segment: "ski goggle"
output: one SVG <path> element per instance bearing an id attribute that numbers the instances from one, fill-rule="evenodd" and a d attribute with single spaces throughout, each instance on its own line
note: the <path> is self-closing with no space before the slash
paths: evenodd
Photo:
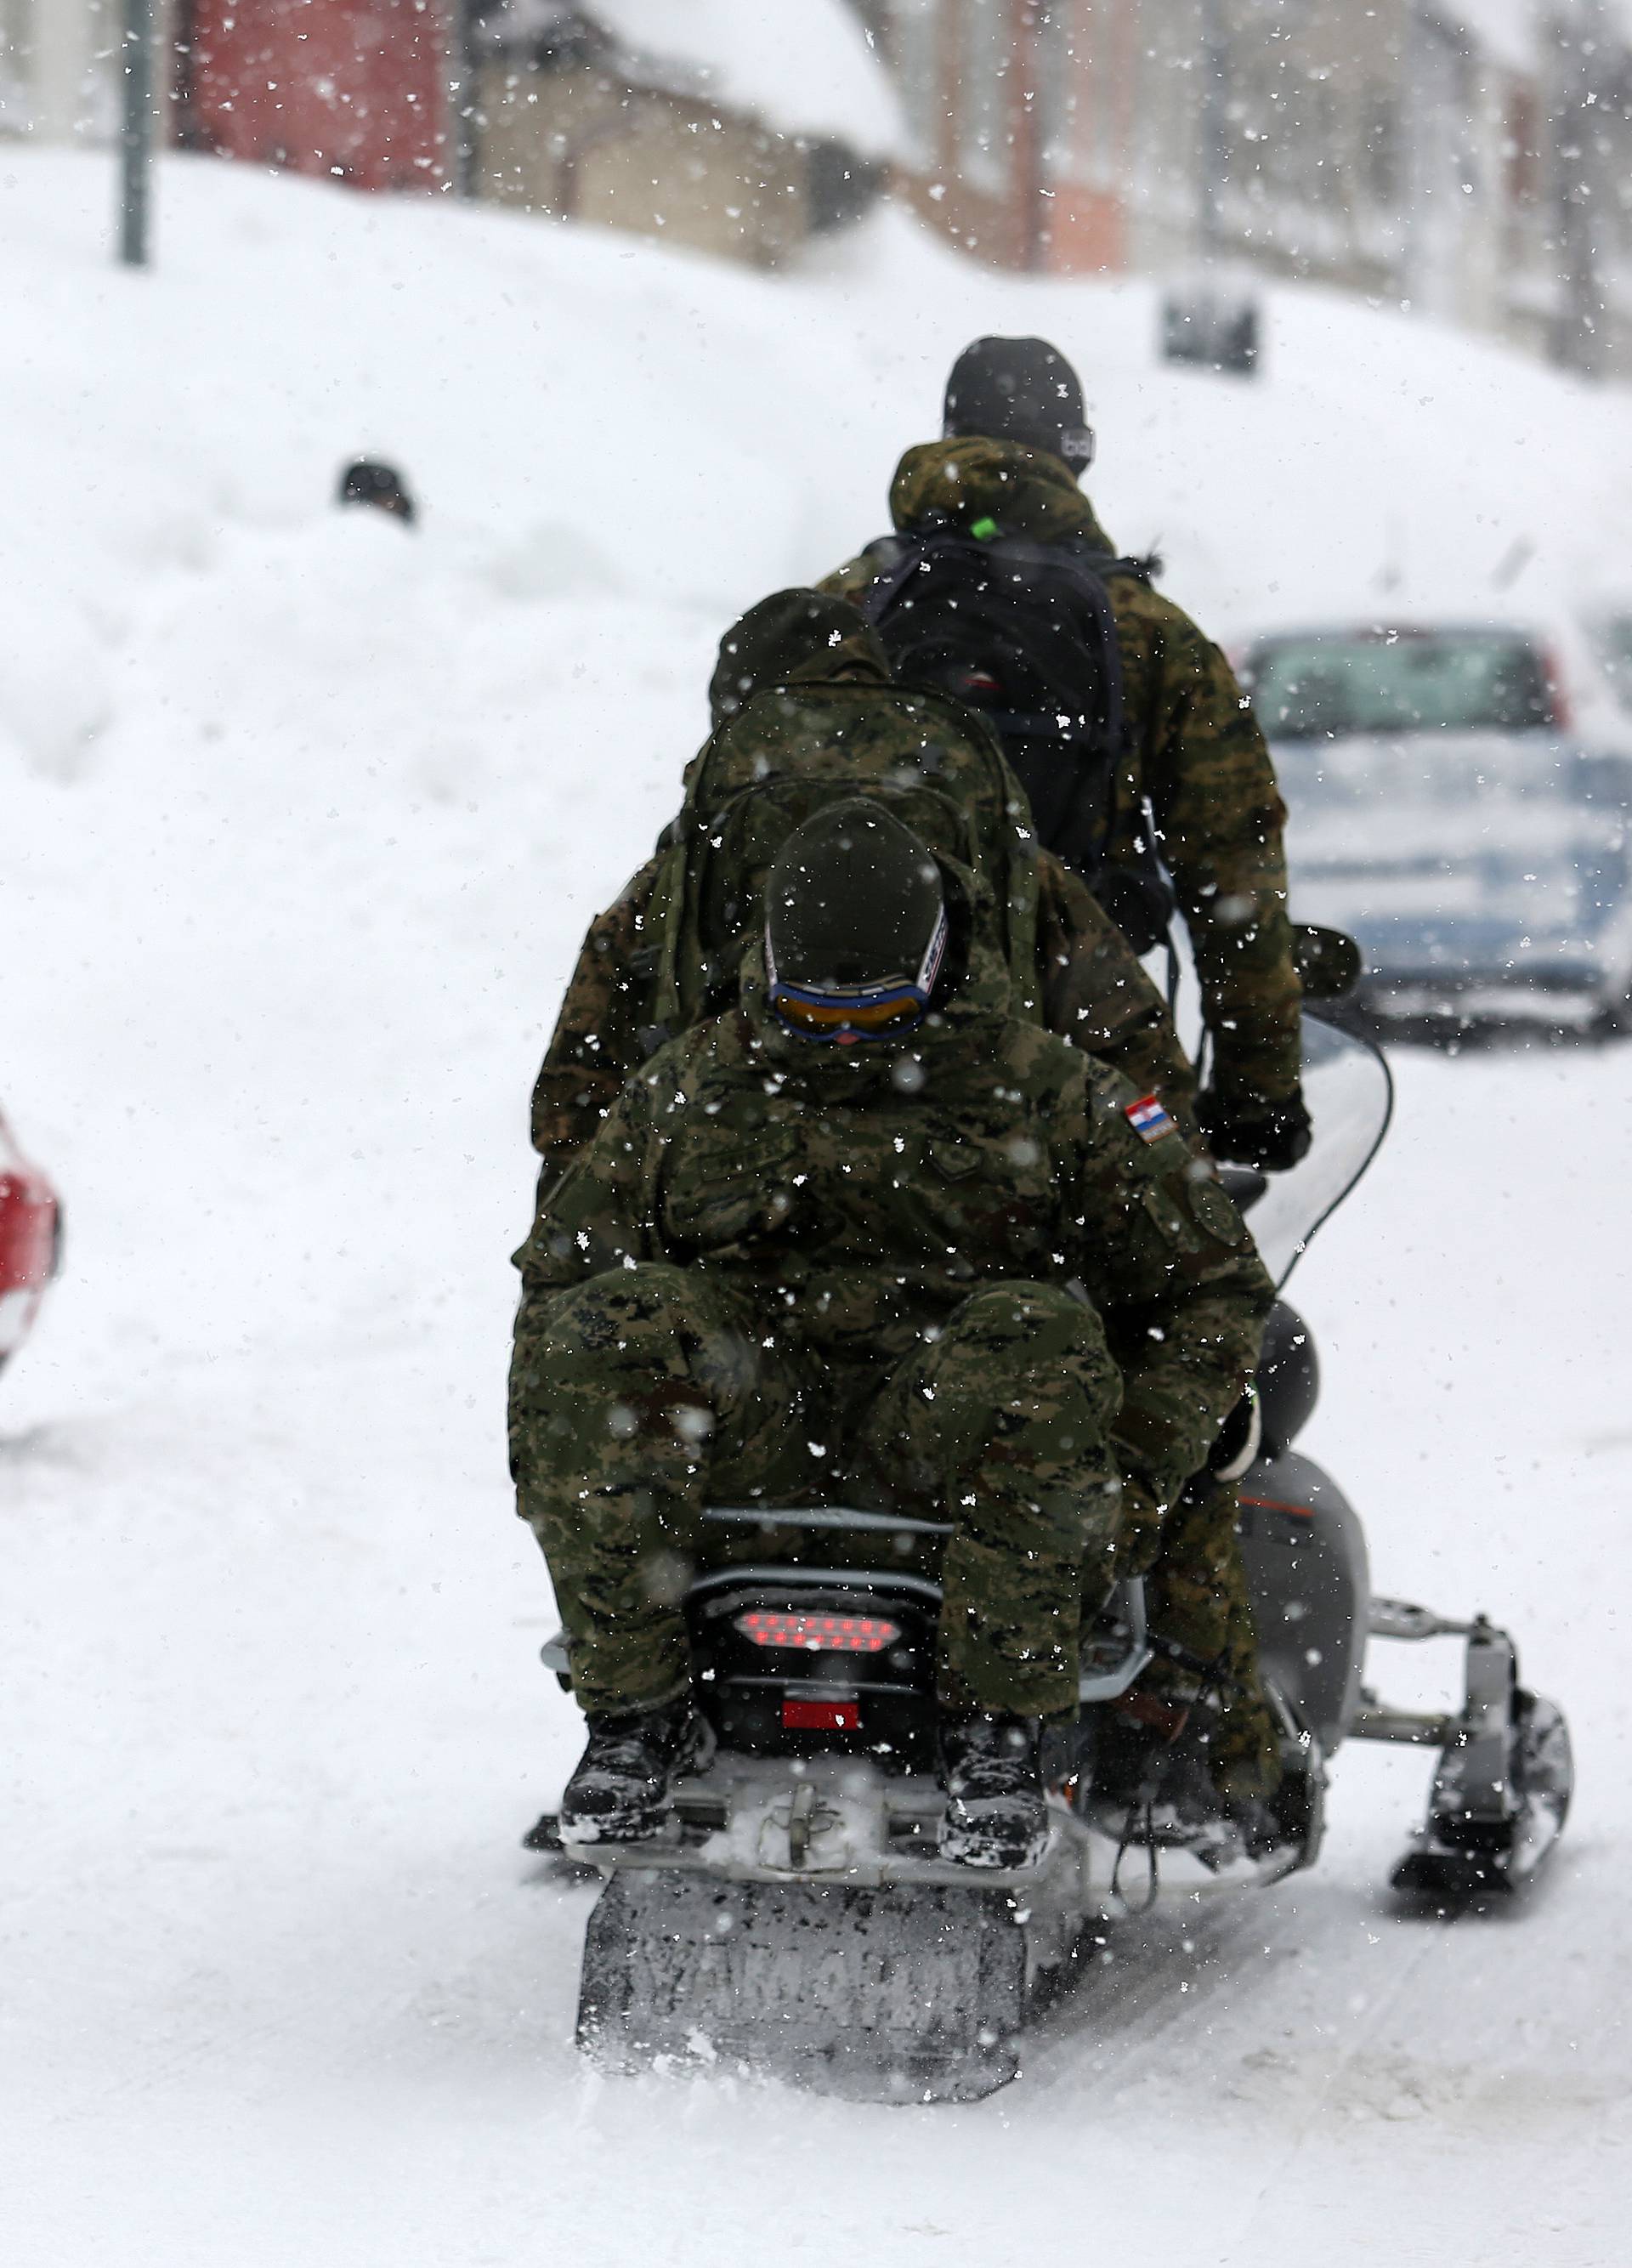
<path id="1" fill-rule="evenodd" d="M 844 1045 L 915 1027 L 927 1012 L 944 955 L 947 935 L 946 916 L 943 908 L 915 976 L 897 976 L 865 987 L 807 987 L 787 983 L 778 976 L 768 934 L 766 947 L 768 990 L 770 1009 L 783 1027 L 798 1036 Z"/>

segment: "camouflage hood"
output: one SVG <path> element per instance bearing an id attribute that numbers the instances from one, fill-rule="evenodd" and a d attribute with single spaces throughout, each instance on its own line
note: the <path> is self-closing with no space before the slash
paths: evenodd
<path id="1" fill-rule="evenodd" d="M 755 692 L 767 686 L 813 683 L 839 680 L 889 685 L 891 669 L 880 640 L 849 601 L 805 588 L 792 588 L 771 595 L 747 611 L 723 637 L 709 690 L 711 725 L 715 727 L 745 706 Z"/>
<path id="2" fill-rule="evenodd" d="M 920 445 L 908 450 L 898 464 L 888 501 L 896 529 L 915 528 L 936 518 L 949 519 L 965 534 L 990 519 L 1003 535 L 1048 542 L 1073 537 L 1107 555 L 1114 550 L 1067 466 L 1051 453 L 1012 442 L 981 437 L 962 437 Z"/>

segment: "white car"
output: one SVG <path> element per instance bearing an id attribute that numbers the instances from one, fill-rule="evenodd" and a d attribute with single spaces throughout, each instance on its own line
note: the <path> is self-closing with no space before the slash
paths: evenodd
<path id="1" fill-rule="evenodd" d="M 1286 804 L 1293 918 L 1337 926 L 1356 936 L 1366 961 L 1358 1005 L 1394 1027 L 1431 1030 L 1512 1020 L 1610 1032 L 1632 1028 L 1632 873 L 1628 870 L 1632 759 L 1576 729 L 1557 653 L 1540 636 L 1507 622 L 1324 625 L 1260 637 L 1241 654 L 1242 675 L 1272 749 Z"/>

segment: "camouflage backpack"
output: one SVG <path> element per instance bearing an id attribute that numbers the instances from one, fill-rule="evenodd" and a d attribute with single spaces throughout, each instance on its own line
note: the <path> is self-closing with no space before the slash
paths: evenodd
<path id="1" fill-rule="evenodd" d="M 680 1031 L 724 1006 L 734 990 L 740 956 L 756 925 L 765 874 L 787 835 L 828 803 L 859 793 L 877 795 L 939 856 L 974 875 L 974 941 L 994 952 L 1010 974 L 1016 1013 L 1038 1017 L 1036 849 L 1029 805 L 994 735 L 980 718 L 949 697 L 897 688 L 838 681 L 763 687 L 718 726 L 688 770 L 685 799 L 670 833 L 654 895 L 651 930 L 657 957 L 655 1038 Z"/>

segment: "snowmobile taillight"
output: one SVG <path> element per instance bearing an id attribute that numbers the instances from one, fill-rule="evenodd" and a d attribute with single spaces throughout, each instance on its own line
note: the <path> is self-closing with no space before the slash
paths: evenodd
<path id="1" fill-rule="evenodd" d="M 860 1728 L 859 1705 L 855 1701 L 823 1701 L 788 1697 L 782 1703 L 782 1723 L 784 1729 L 819 1731 L 853 1731 Z"/>
<path id="2" fill-rule="evenodd" d="M 735 1627 L 757 1646 L 822 1653 L 878 1653 L 901 1637 L 899 1626 L 886 1619 L 864 1616 L 754 1609 L 736 1617 Z"/>

